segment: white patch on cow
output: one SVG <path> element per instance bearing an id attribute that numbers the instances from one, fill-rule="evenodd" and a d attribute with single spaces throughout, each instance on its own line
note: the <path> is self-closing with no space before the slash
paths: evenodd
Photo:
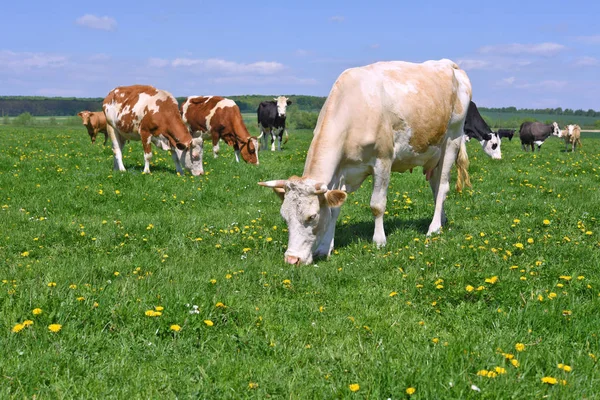
<path id="1" fill-rule="evenodd" d="M 485 153 L 493 159 L 498 160 L 502 158 L 501 153 L 501 141 L 499 137 L 496 132 L 491 132 L 491 139 L 487 141 L 480 141 L 481 146 Z"/>
<path id="2" fill-rule="evenodd" d="M 552 134 L 560 138 L 562 137 L 562 132 L 559 127 L 557 123 L 555 122 L 553 122 L 553 124 L 554 130 Z"/>
<path id="3" fill-rule="evenodd" d="M 408 81 L 401 85 L 397 85 L 397 88 L 401 91 L 406 94 L 411 93 L 417 94 L 419 92 L 417 87 L 414 82 L 410 81 Z"/>
<path id="4" fill-rule="evenodd" d="M 575 127 L 574 125 L 568 125 L 567 128 L 569 137 L 573 135 L 573 131 Z"/>
<path id="5" fill-rule="evenodd" d="M 210 122 L 213 117 L 218 109 L 228 107 L 233 107 L 236 105 L 234 101 L 229 99 L 224 99 L 220 101 L 219 101 L 206 117 L 206 126 L 208 131 L 212 130 L 211 129 L 211 125 Z"/>
<path id="6" fill-rule="evenodd" d="M 544 142 L 545 141 L 537 140 L 533 142 L 535 143 L 534 144 L 538 146 L 538 147 L 542 145 Z"/>
<path id="7" fill-rule="evenodd" d="M 282 117 L 286 115 L 286 111 L 288 98 L 284 96 L 280 96 L 276 98 L 273 99 L 276 101 L 277 105 L 278 114 L 281 118 Z"/>

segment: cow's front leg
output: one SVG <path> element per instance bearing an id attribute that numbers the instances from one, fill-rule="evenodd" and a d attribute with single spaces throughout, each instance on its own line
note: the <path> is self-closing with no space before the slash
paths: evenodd
<path id="1" fill-rule="evenodd" d="M 240 162 L 239 158 L 240 156 L 240 152 L 239 145 L 236 140 L 234 146 L 233 144 L 235 157 L 236 158 L 236 162 Z"/>
<path id="2" fill-rule="evenodd" d="M 383 218 L 385 213 L 387 200 L 387 191 L 389 183 L 391 171 L 391 161 L 378 159 L 375 164 L 373 171 L 373 191 L 370 203 L 370 207 L 374 217 L 375 226 L 374 229 L 373 242 L 379 247 L 386 246 L 386 237 L 384 229 Z"/>
<path id="3" fill-rule="evenodd" d="M 276 132 L 278 131 L 271 129 L 270 133 L 271 139 L 271 151 L 275 151 Z"/>
<path id="4" fill-rule="evenodd" d="M 278 150 L 281 151 L 282 149 L 282 143 L 284 131 L 283 130 L 279 132 L 278 137 Z"/>
<path id="5" fill-rule="evenodd" d="M 433 218 L 428 230 L 427 236 L 440 232 L 442 226 L 446 218 L 444 210 L 444 203 L 450 187 L 450 175 L 451 169 L 456 160 L 460 145 L 460 138 L 456 139 L 447 139 L 443 145 L 440 159 L 436 168 L 434 169 L 430 179 L 430 184 L 434 197 L 435 208 Z"/>
<path id="6" fill-rule="evenodd" d="M 145 161 L 143 173 L 148 175 L 150 172 L 150 161 L 152 158 L 152 148 L 151 146 L 152 136 L 149 131 L 144 130 L 140 130 L 140 135 L 142 143 L 144 154 L 144 161 Z"/>
<path id="7" fill-rule="evenodd" d="M 314 257 L 329 257 L 334 247 L 334 241 L 335 229 L 337 220 L 340 213 L 340 207 L 331 208 L 331 219 L 324 236 L 322 240 L 314 254 Z"/>
<path id="8" fill-rule="evenodd" d="M 220 137 L 218 133 L 213 132 L 211 133 L 213 148 L 213 154 L 214 158 L 217 158 L 220 150 L 219 143 Z"/>
<path id="9" fill-rule="evenodd" d="M 114 156 L 113 169 L 120 171 L 126 171 L 122 159 L 122 151 L 124 147 L 126 141 L 121 137 L 120 133 L 116 131 L 113 127 L 109 125 L 107 129 L 111 138 L 113 152 Z"/>

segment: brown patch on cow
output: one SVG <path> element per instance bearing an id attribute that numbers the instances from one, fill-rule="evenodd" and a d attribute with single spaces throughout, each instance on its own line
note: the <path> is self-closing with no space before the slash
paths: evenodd
<path id="1" fill-rule="evenodd" d="M 426 152 L 430 146 L 439 145 L 444 138 L 453 112 L 460 113 L 458 109 L 454 110 L 454 106 L 459 103 L 456 92 L 454 79 L 448 79 L 448 70 L 431 71 L 433 76 L 428 79 L 411 79 L 411 72 L 385 71 L 388 77 L 399 82 L 414 82 L 419 93 L 428 93 L 428 96 L 418 96 L 419 101 L 411 105 L 411 113 L 405 116 L 407 125 L 411 127 L 412 132 L 409 141 L 415 152 L 422 153 Z M 418 74 L 421 71 L 414 71 Z"/>
<path id="2" fill-rule="evenodd" d="M 181 108 L 181 112 L 186 112 L 183 116 L 190 128 L 191 132 L 209 132 L 212 138 L 213 146 L 218 144 L 219 139 L 223 140 L 230 146 L 234 147 L 235 150 L 239 150 L 242 157 L 245 161 L 252 164 L 256 164 L 258 160 L 255 147 L 251 141 L 251 136 L 246 127 L 243 121 L 239 107 L 237 105 L 221 107 L 215 110 L 219 102 L 229 99 L 218 96 L 211 97 L 192 97 L 187 100 L 188 105 L 186 110 L 184 104 Z M 212 114 L 210 121 L 206 119 Z"/>

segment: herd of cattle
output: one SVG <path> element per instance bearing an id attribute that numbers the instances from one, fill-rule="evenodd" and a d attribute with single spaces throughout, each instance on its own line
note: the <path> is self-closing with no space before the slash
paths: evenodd
<path id="1" fill-rule="evenodd" d="M 386 244 L 383 220 L 391 172 L 411 171 L 420 166 L 433 192 L 435 210 L 427 235 L 438 233 L 446 220 L 443 205 L 450 186 L 450 170 L 455 163 L 458 171 L 457 190 L 470 185 L 465 141 L 473 138 L 479 141 L 485 153 L 494 159 L 501 159 L 501 137 L 513 138 L 514 130 L 492 131 L 481 116 L 472 98 L 471 83 L 466 73 L 450 60 L 443 59 L 419 64 L 406 62 L 381 62 L 344 71 L 334 84 L 320 113 L 301 177 L 293 176 L 288 179 L 259 182 L 262 186 L 271 187 L 282 200 L 281 214 L 288 225 L 289 240 L 284 259 L 288 264 L 311 264 L 314 257 L 329 256 L 334 248 L 335 224 L 348 193 L 357 190 L 368 176 L 373 175 L 373 191 L 370 203 L 375 223 L 373 240 L 379 247 Z M 113 89 L 104 100 L 102 112 L 81 111 L 80 115 L 94 144 L 99 131 L 111 138 L 115 170 L 126 171 L 121 158 L 124 146 L 128 140 L 141 140 L 144 152 L 144 173 L 150 173 L 151 143 L 162 149 L 170 151 L 178 172 L 190 171 L 194 176 L 203 174 L 203 140 L 212 138 L 214 158 L 218 156 L 220 139 L 233 147 L 238 163 L 240 155 L 247 163 L 259 164 L 258 150 L 267 148 L 269 136 L 273 152 L 277 138 L 280 151 L 284 132 L 287 143 L 286 108 L 292 102 L 284 96 L 260 103 L 257 113 L 260 136 L 251 136 L 243 121 L 239 108 L 232 100 L 216 96 L 191 96 L 179 107 L 177 100 L 168 92 L 149 86 L 137 85 Z M 579 125 L 569 125 L 562 132 L 557 123 L 524 122 L 518 130 L 523 150 L 537 145 L 539 151 L 544 141 L 551 136 L 564 137 L 567 148 L 581 146 Z"/>

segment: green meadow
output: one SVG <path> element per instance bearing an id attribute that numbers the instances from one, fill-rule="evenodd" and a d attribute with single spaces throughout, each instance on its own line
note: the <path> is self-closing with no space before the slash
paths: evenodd
<path id="1" fill-rule="evenodd" d="M 128 144 L 124 155 L 125 173 L 114 172 L 110 146 L 92 145 L 83 126 L 28 127 L 0 126 L 0 398 L 195 398 L 218 399 L 261 398 L 292 399 L 362 398 L 383 399 L 592 399 L 600 397 L 600 345 L 598 316 L 600 307 L 600 139 L 584 136 L 581 150 L 565 153 L 563 141 L 551 137 L 537 154 L 522 152 L 518 139 L 502 142 L 503 159 L 495 162 L 484 155 L 478 143 L 468 143 L 472 189 L 450 192 L 445 206 L 449 222 L 440 235 L 425 237 L 434 210 L 431 192 L 420 169 L 391 177 L 385 223 L 388 245 L 378 250 L 371 242 L 373 222 L 369 206 L 371 180 L 348 198 L 337 223 L 335 254 L 310 266 L 285 266 L 286 227 L 279 214 L 280 199 L 256 182 L 301 175 L 312 132 L 292 130 L 283 152 L 261 152 L 259 167 L 235 162 L 232 148 L 221 144 L 221 157 L 214 159 L 208 143 L 205 148 L 205 177 L 177 176 L 169 153 L 155 150 L 149 175 L 142 174 L 143 156 L 140 142 Z"/>

